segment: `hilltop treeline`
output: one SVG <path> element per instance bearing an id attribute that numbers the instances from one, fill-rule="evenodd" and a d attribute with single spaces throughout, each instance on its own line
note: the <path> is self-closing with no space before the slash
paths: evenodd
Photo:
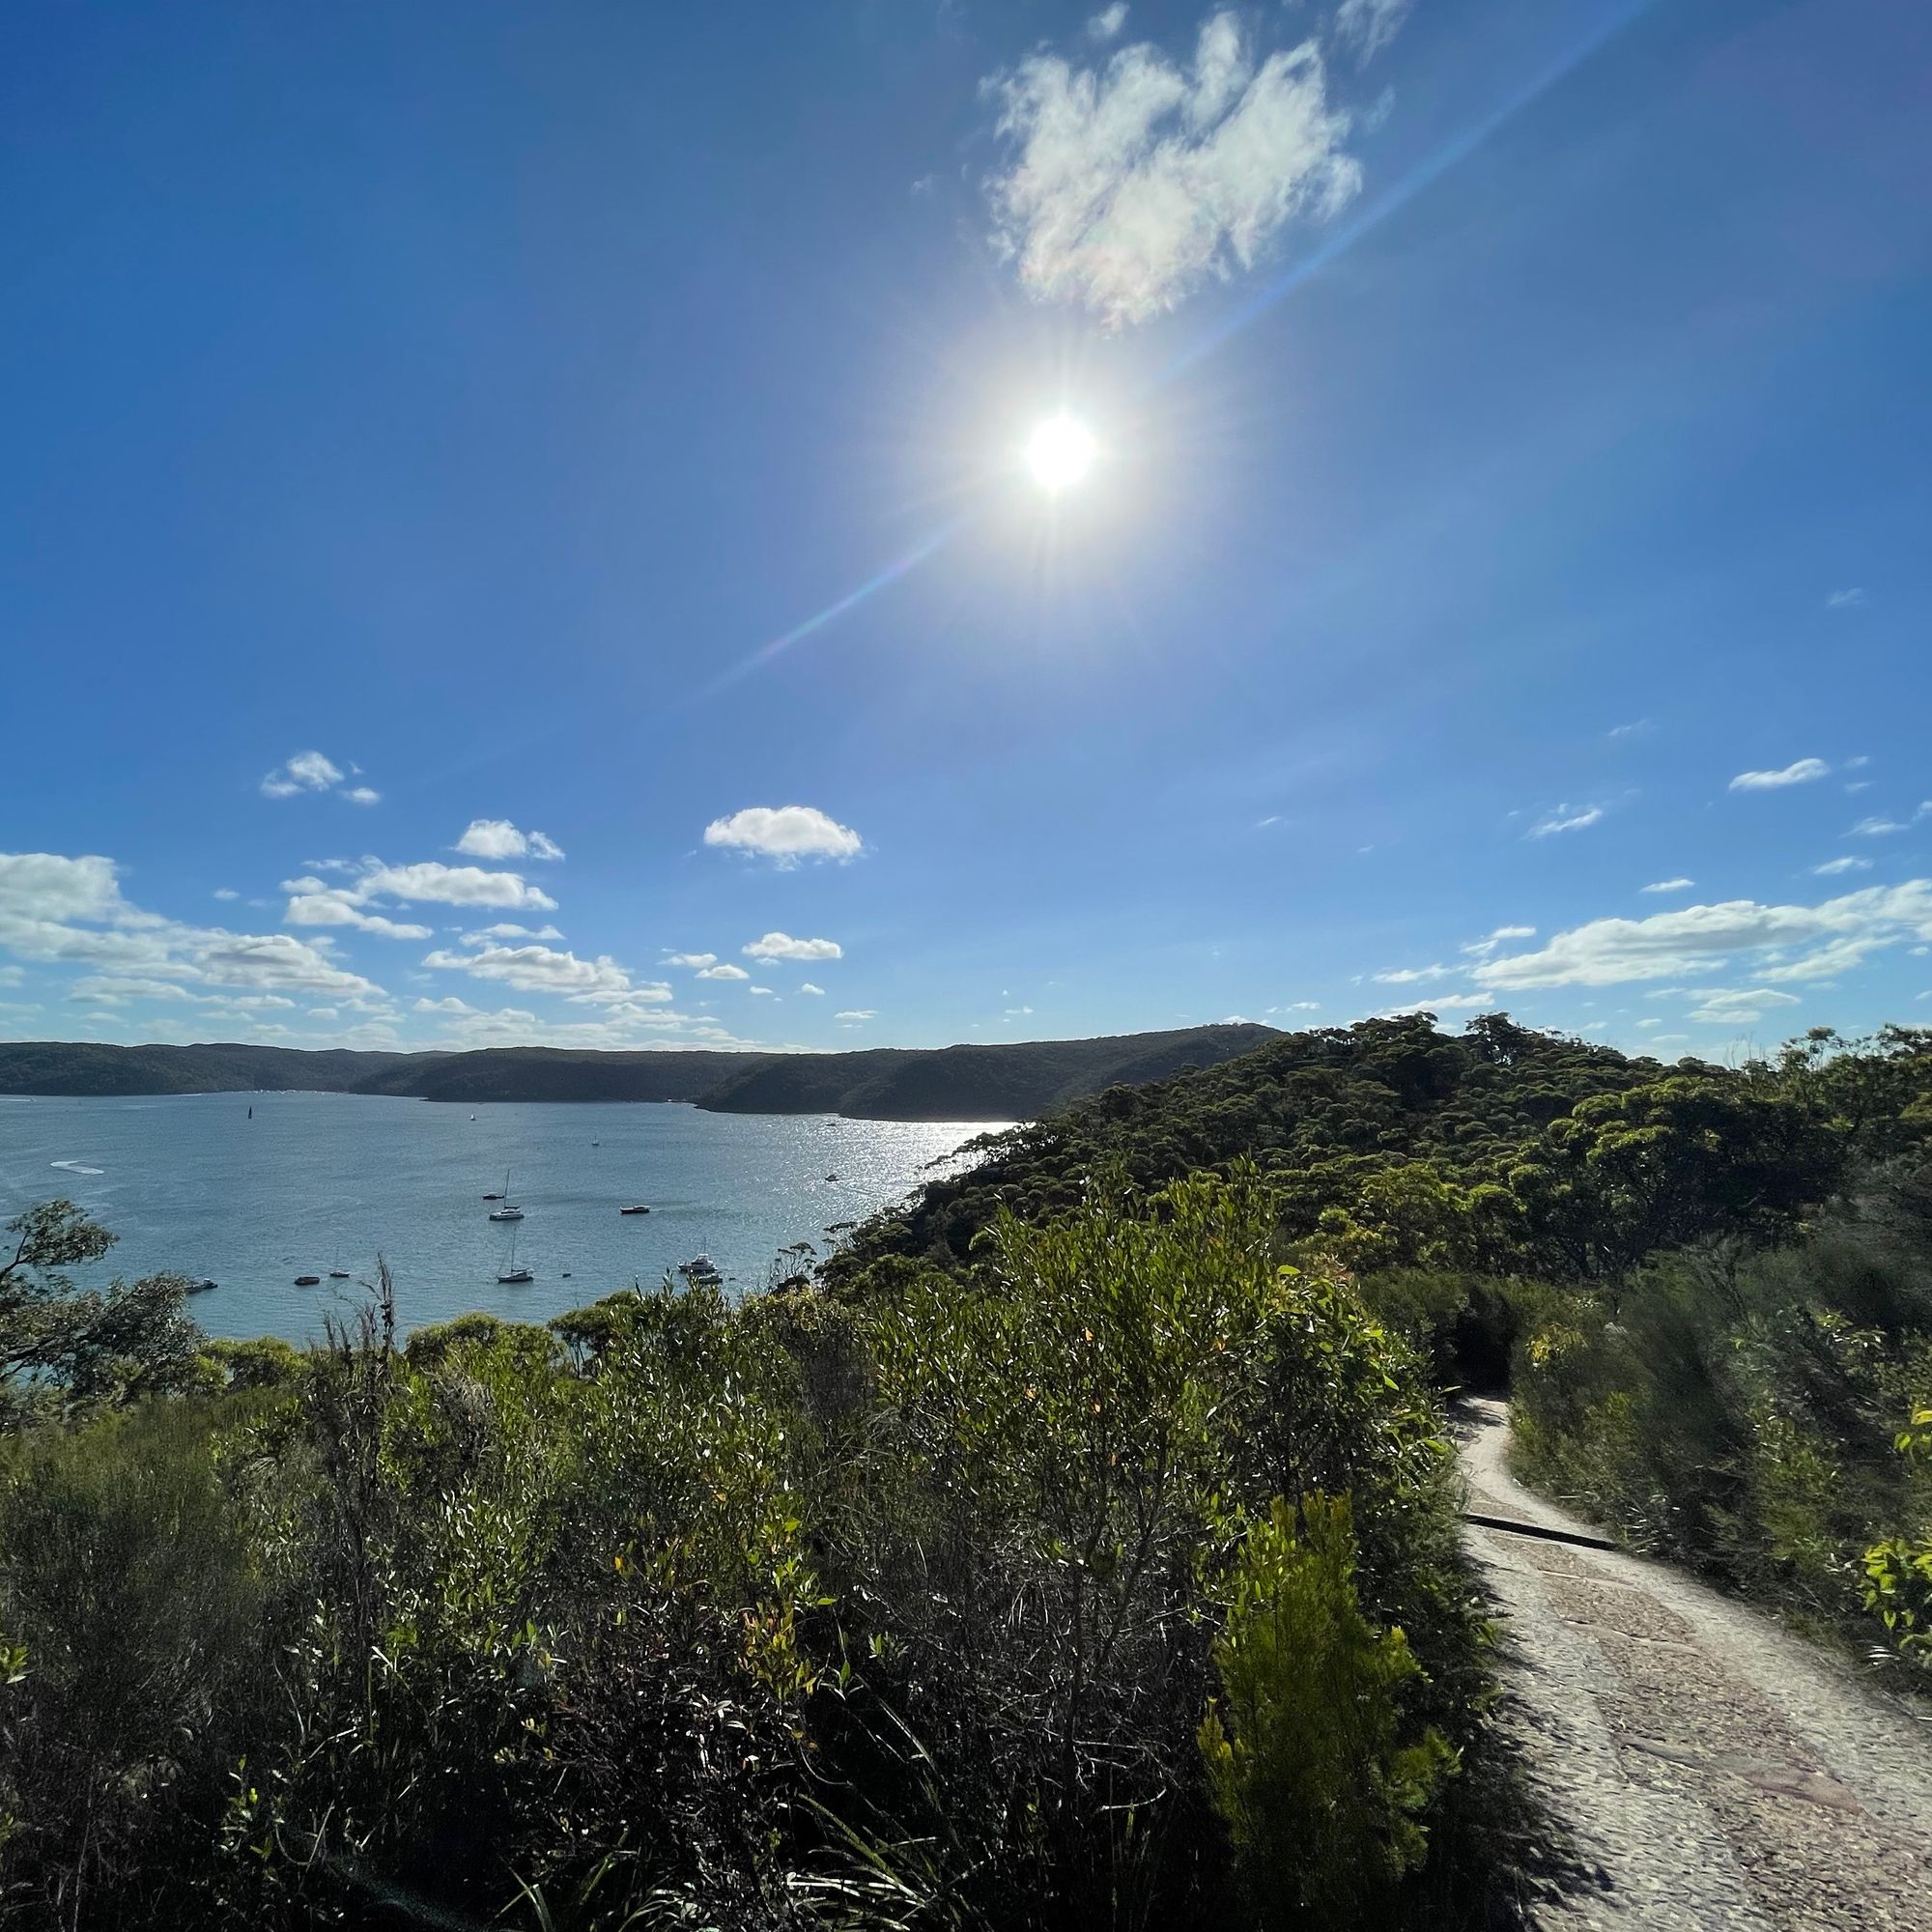
<path id="1" fill-rule="evenodd" d="M 1165 1077 L 1182 1067 L 1211 1065 L 1274 1036 L 1264 1026 L 1231 1024 L 1109 1037 L 820 1054 L 673 1049 L 628 1052 L 526 1047 L 411 1054 L 279 1048 L 240 1044 L 122 1046 L 88 1042 L 0 1042 L 0 1094 L 88 1096 L 250 1091 L 375 1094 L 472 1105 L 500 1101 L 596 1102 L 687 1102 L 713 1111 L 778 1114 L 825 1113 L 854 1118 L 915 1121 L 1009 1121 L 1040 1115 L 1106 1086 Z"/>

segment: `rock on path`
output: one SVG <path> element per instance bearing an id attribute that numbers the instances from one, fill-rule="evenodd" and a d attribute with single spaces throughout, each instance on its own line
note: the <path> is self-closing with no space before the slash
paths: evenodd
<path id="1" fill-rule="evenodd" d="M 1618 1552 L 1584 1549 L 1470 1525 L 1469 1542 L 1507 1615 L 1516 1658 L 1508 1672 L 1516 1725 L 1538 1787 L 1601 1882 L 1540 1910 L 1548 1928 L 1686 1928 L 1686 1932 L 1767 1932 L 1772 1928 L 1841 1928 L 1857 1932 L 1927 1932 L 1932 1926 L 1932 1721 L 1896 1704 L 1776 1624 L 1663 1566 Z M 1468 1403 L 1462 1450 L 1470 1508 L 1478 1513 L 1587 1534 L 1586 1526 L 1519 1486 L 1505 1468 L 1509 1422 L 1502 1403 Z"/>

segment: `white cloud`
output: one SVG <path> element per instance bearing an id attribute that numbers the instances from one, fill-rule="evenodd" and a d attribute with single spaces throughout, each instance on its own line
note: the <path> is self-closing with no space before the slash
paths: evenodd
<path id="1" fill-rule="evenodd" d="M 1866 592 L 1862 587 L 1854 586 L 1837 590 L 1829 594 L 1826 601 L 1829 608 L 1836 609 L 1853 608 L 1865 602 Z"/>
<path id="2" fill-rule="evenodd" d="M 1320 1003 L 1304 1000 L 1267 1008 L 1268 1013 L 1274 1013 L 1320 1010 Z"/>
<path id="3" fill-rule="evenodd" d="M 1879 816 L 1869 816 L 1856 823 L 1847 836 L 1879 837 L 1901 833 L 1932 814 L 1932 801 L 1925 801 L 1918 806 L 1909 820 L 1899 820 Z"/>
<path id="4" fill-rule="evenodd" d="M 673 952 L 665 954 L 665 963 L 670 966 L 691 969 L 707 968 L 717 963 L 717 954 L 709 952 Z"/>
<path id="5" fill-rule="evenodd" d="M 1485 994 L 1444 993 L 1380 1011 L 1377 1016 L 1386 1018 L 1406 1016 L 1424 1012 L 1438 1012 L 1448 1010 L 1471 1010 L 1491 1008 L 1493 1004 L 1492 998 Z"/>
<path id="6" fill-rule="evenodd" d="M 449 867 L 435 861 L 396 867 L 378 865 L 359 878 L 355 891 L 360 899 L 383 896 L 412 902 L 550 911 L 556 910 L 556 901 L 514 872 L 487 870 L 476 867 Z"/>
<path id="7" fill-rule="evenodd" d="M 309 944 L 282 935 L 257 936 L 185 924 L 143 911 L 123 897 L 114 862 L 104 857 L 0 853 L 0 949 L 36 962 L 87 964 L 121 976 L 147 977 L 233 988 L 381 996 L 381 988 L 328 959 L 326 939 Z"/>
<path id="8" fill-rule="evenodd" d="M 305 751 L 298 753 L 264 777 L 258 788 L 265 797 L 279 800 L 306 793 L 322 794 L 333 791 L 358 806 L 372 806 L 380 802 L 380 793 L 366 784 L 346 788 L 348 776 L 336 763 L 319 751 Z"/>
<path id="9" fill-rule="evenodd" d="M 1092 16 L 1087 23 L 1087 31 L 1090 38 L 1100 43 L 1114 40 L 1120 33 L 1128 14 L 1128 8 L 1123 0 L 1116 0 L 1113 4 Z"/>
<path id="10" fill-rule="evenodd" d="M 841 1022 L 856 1023 L 867 1021 L 877 1016 L 876 1009 L 845 1009 L 835 1013 L 835 1019 Z"/>
<path id="11" fill-rule="evenodd" d="M 825 989 L 810 981 L 802 982 L 798 990 L 802 994 L 821 997 L 825 995 Z"/>
<path id="12" fill-rule="evenodd" d="M 285 912 L 285 923 L 298 926 L 346 926 L 385 937 L 414 941 L 433 937 L 432 927 L 416 923 L 396 922 L 384 915 L 365 910 L 353 894 L 343 889 L 329 887 L 310 877 L 282 882 L 284 889 L 292 895 Z"/>
<path id="13" fill-rule="evenodd" d="M 1766 905 L 1747 900 L 1693 906 L 1638 920 L 1602 919 L 1557 934 L 1540 951 L 1489 960 L 1472 969 L 1472 978 L 1495 992 L 1571 985 L 1600 985 L 1666 979 L 1715 970 L 1730 957 L 1799 946 L 1825 948 L 1793 964 L 1766 968 L 1764 979 L 1799 979 L 1842 969 L 1869 952 L 1910 937 L 1932 937 L 1932 881 L 1915 880 L 1896 887 L 1865 889 L 1814 906 Z"/>
<path id="14" fill-rule="evenodd" d="M 219 901 L 228 902 L 237 900 L 241 895 L 234 888 L 216 888 L 213 893 L 213 897 Z"/>
<path id="15" fill-rule="evenodd" d="M 1716 989 L 1705 992 L 1698 1005 L 1687 1013 L 1686 1018 L 1700 1023 L 1725 1025 L 1750 1025 L 1762 1019 L 1766 1009 L 1800 1004 L 1799 997 L 1766 987 L 1737 990 Z"/>
<path id="16" fill-rule="evenodd" d="M 420 997 L 414 1002 L 412 1010 L 418 1013 L 441 1013 L 467 1015 L 474 1013 L 479 1010 L 454 995 L 436 1000 Z"/>
<path id="17" fill-rule="evenodd" d="M 1641 890 L 1645 895 L 1670 895 L 1694 889 L 1695 881 L 1690 877 L 1679 876 L 1645 885 Z"/>
<path id="18" fill-rule="evenodd" d="M 1376 973 L 1371 976 L 1378 984 L 1409 984 L 1431 980 L 1439 980 L 1451 974 L 1456 969 L 1436 963 L 1424 968 L 1414 969 L 1399 969 Z"/>
<path id="19" fill-rule="evenodd" d="M 785 960 L 804 962 L 838 959 L 842 957 L 842 947 L 838 943 L 824 938 L 795 939 L 782 932 L 773 931 L 740 949 L 745 956 L 768 962 Z"/>
<path id="20" fill-rule="evenodd" d="M 1590 827 L 1601 821 L 1605 814 L 1601 806 L 1591 805 L 1573 810 L 1568 804 L 1557 806 L 1534 825 L 1526 836 L 1532 838 L 1543 838 Z"/>
<path id="21" fill-rule="evenodd" d="M 1643 718 L 1609 728 L 1605 735 L 1613 741 L 1645 734 L 1654 728 L 1651 719 Z"/>
<path id="22" fill-rule="evenodd" d="M 424 965 L 434 968 L 462 971 L 479 979 L 495 980 L 526 992 L 547 992 L 581 1001 L 653 1004 L 669 1001 L 670 988 L 660 984 L 639 985 L 608 955 L 582 960 L 573 952 L 532 944 L 518 947 L 487 946 L 462 954 L 441 949 L 425 956 Z"/>
<path id="23" fill-rule="evenodd" d="M 710 822 L 702 836 L 705 845 L 731 848 L 771 858 L 782 867 L 792 867 L 807 858 L 848 860 L 864 849 L 861 835 L 814 808 L 791 804 L 781 808 L 751 807 Z"/>
<path id="24" fill-rule="evenodd" d="M 1188 71 L 1150 44 L 1129 45 L 1100 68 L 1077 70 L 1066 60 L 1042 51 L 985 84 L 1000 109 L 998 132 L 1009 144 L 1012 164 L 988 182 L 998 246 L 1017 263 L 1021 281 L 1037 298 L 1085 305 L 1118 327 L 1170 310 L 1207 279 L 1250 268 L 1274 233 L 1298 212 L 1323 218 L 1339 211 L 1360 188 L 1360 166 L 1342 151 L 1350 119 L 1328 104 L 1322 61 L 1313 40 L 1253 65 L 1236 14 L 1222 11 L 1204 21 Z"/>
<path id="25" fill-rule="evenodd" d="M 1408 11 L 1409 0 L 1344 0 L 1334 18 L 1334 32 L 1339 43 L 1354 48 L 1359 63 L 1364 64 L 1394 38 Z"/>
<path id="26" fill-rule="evenodd" d="M 742 981 L 750 980 L 750 974 L 744 969 L 732 963 L 714 963 L 701 968 L 696 977 L 702 980 Z"/>
<path id="27" fill-rule="evenodd" d="M 1835 876 L 1851 872 L 1870 869 L 1872 862 L 1864 858 L 1853 856 L 1843 856 L 1810 867 L 1812 874 L 1819 876 Z"/>
<path id="28" fill-rule="evenodd" d="M 1507 924 L 1494 929 L 1483 939 L 1463 945 L 1460 950 L 1465 956 L 1484 958 L 1491 956 L 1500 945 L 1512 941 L 1535 936 L 1536 928 L 1530 925 Z"/>
<path id="29" fill-rule="evenodd" d="M 776 997 L 773 988 L 757 984 L 753 984 L 749 987 L 749 992 L 753 995 L 768 996 Z"/>
<path id="30" fill-rule="evenodd" d="M 1830 775 L 1832 768 L 1825 760 L 1807 756 L 1776 770 L 1748 770 L 1738 774 L 1730 780 L 1728 789 L 1735 791 L 1776 789 L 1816 781 Z"/>
<path id="31" fill-rule="evenodd" d="M 464 855 L 497 861 L 528 856 L 545 861 L 561 861 L 565 855 L 561 848 L 540 831 L 524 832 L 507 820 L 478 819 L 471 821 L 453 848 Z"/>

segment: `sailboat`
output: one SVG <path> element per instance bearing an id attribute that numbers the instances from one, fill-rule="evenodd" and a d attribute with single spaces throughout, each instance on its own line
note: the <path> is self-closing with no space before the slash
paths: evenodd
<path id="1" fill-rule="evenodd" d="M 510 1222 L 522 1220 L 525 1216 L 522 1208 L 512 1204 L 509 1198 L 510 1186 L 510 1175 L 507 1167 L 501 1195 L 496 1197 L 500 1204 L 490 1211 L 488 1218 L 495 1222 Z"/>
<path id="2" fill-rule="evenodd" d="M 499 1284 L 516 1285 L 531 1283 L 535 1279 L 532 1270 L 526 1265 L 519 1264 L 516 1258 L 516 1230 L 512 1230 L 508 1258 L 497 1277 Z"/>

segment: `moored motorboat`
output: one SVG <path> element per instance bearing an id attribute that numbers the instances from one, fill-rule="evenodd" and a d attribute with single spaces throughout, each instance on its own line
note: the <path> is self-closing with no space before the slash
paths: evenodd
<path id="1" fill-rule="evenodd" d="M 693 1283 L 715 1284 L 723 1279 L 722 1273 L 706 1255 L 700 1254 L 683 1265 L 680 1271 Z"/>
<path id="2" fill-rule="evenodd" d="M 200 1293 L 214 1290 L 218 1285 L 213 1278 L 203 1278 L 196 1280 L 191 1280 L 188 1284 L 186 1292 L 190 1293 Z"/>
<path id="3" fill-rule="evenodd" d="M 295 1276 L 295 1285 L 304 1287 L 320 1285 L 322 1276 L 311 1273 Z"/>
<path id="4" fill-rule="evenodd" d="M 652 1211 L 649 1206 L 639 1204 L 620 1207 L 619 1213 L 624 1216 L 644 1215 Z"/>

